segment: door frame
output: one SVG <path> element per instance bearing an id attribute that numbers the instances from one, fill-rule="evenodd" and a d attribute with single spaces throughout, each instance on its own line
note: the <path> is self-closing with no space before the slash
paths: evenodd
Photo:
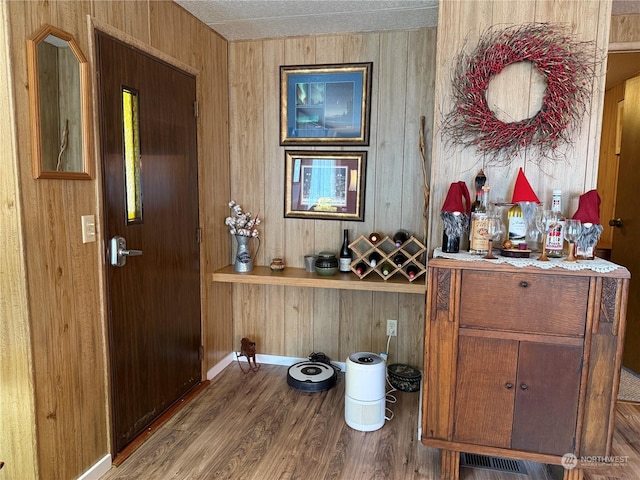
<path id="1" fill-rule="evenodd" d="M 98 106 L 99 98 L 97 75 L 97 61 L 95 35 L 99 31 L 158 60 L 178 69 L 194 77 L 196 82 L 196 100 L 198 96 L 200 80 L 200 71 L 189 65 L 90 15 L 87 20 L 88 26 L 88 46 L 90 62 L 90 70 L 92 90 L 93 114 L 92 122 L 93 126 L 95 161 L 95 165 L 102 165 L 102 144 Z M 101 320 L 101 331 L 105 369 L 103 373 L 105 398 L 107 443 L 112 459 L 116 452 L 112 451 L 114 446 L 112 435 L 113 409 L 111 394 L 111 364 L 110 359 L 108 314 L 109 300 L 107 291 L 108 247 L 102 234 L 105 229 L 104 180 L 101 168 L 96 168 L 95 176 L 96 186 L 97 231 L 96 239 L 99 243 L 98 253 L 99 277 L 99 305 Z M 205 341 L 203 314 L 203 298 L 201 293 L 200 298 L 201 323 L 200 328 L 202 345 Z M 197 142 L 197 157 L 198 185 L 201 177 L 200 152 L 200 142 Z M 205 368 L 206 355 L 201 355 L 201 380 L 205 380 L 206 374 Z M 198 202 L 199 218 L 202 218 L 200 191 L 199 187 Z M 201 266 L 203 261 L 203 252 L 200 246 L 199 258 Z M 196 132 L 200 131 L 199 117 L 196 117 Z M 200 289 L 202 293 L 203 274 L 201 269 L 200 278 Z"/>

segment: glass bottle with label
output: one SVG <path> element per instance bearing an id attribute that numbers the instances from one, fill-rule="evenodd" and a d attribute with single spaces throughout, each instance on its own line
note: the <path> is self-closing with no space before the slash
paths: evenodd
<path id="1" fill-rule="evenodd" d="M 488 237 L 486 234 L 488 227 L 488 223 L 489 211 L 488 211 L 490 187 L 485 184 L 482 188 L 480 202 L 471 213 L 470 242 L 469 253 L 474 254 L 483 255 L 487 253 L 488 249 Z"/>
<path id="2" fill-rule="evenodd" d="M 545 246 L 545 250 L 548 257 L 555 258 L 559 258 L 563 256 L 564 242 L 564 232 L 565 218 L 562 213 L 561 190 L 553 190 L 552 202 L 551 209 L 553 213 L 552 217 L 549 221 L 549 231 Z"/>
<path id="3" fill-rule="evenodd" d="M 343 234 L 343 241 L 340 252 L 339 263 L 339 271 L 345 273 L 350 271 L 350 266 L 352 259 L 352 253 L 349 247 L 348 229 L 344 229 Z"/>
<path id="4" fill-rule="evenodd" d="M 508 238 L 511 242 L 513 248 L 518 250 L 520 243 L 526 243 L 527 226 L 520 203 L 515 203 L 508 211 L 507 215 L 508 219 Z"/>

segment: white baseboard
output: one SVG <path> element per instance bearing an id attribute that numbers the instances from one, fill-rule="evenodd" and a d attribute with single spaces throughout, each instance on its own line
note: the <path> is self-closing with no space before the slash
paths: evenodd
<path id="1" fill-rule="evenodd" d="M 288 366 L 304 361 L 308 361 L 308 358 L 302 358 L 283 356 L 260 354 L 256 354 L 256 362 L 259 364 L 264 364 Z M 232 352 L 221 361 L 212 367 L 207 373 L 207 379 L 210 380 L 216 376 L 231 363 L 237 360 L 236 352 Z M 338 367 L 344 372 L 345 370 L 345 362 L 340 362 L 332 361 L 333 364 Z M 248 362 L 247 357 L 240 357 L 239 361 Z"/>
<path id="2" fill-rule="evenodd" d="M 233 361 L 235 357 L 234 353 L 230 353 L 219 362 L 209 369 L 207 373 L 207 379 L 210 380 L 216 376 Z"/>
<path id="3" fill-rule="evenodd" d="M 98 480 L 110 470 L 112 463 L 111 455 L 107 454 L 78 478 L 77 480 Z"/>

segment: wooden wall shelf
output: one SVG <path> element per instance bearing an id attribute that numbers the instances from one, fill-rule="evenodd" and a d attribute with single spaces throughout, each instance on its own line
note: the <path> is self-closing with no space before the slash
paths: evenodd
<path id="1" fill-rule="evenodd" d="M 233 269 L 233 264 L 211 273 L 211 281 L 218 282 L 285 286 L 368 291 L 375 291 L 397 293 L 426 294 L 426 286 L 424 278 L 410 283 L 404 277 L 392 278 L 385 281 L 377 276 L 371 276 L 361 280 L 354 273 L 339 273 L 334 276 L 322 276 L 308 272 L 304 268 L 288 267 L 282 272 L 273 272 L 268 266 L 256 266 L 250 273 L 236 273 Z"/>

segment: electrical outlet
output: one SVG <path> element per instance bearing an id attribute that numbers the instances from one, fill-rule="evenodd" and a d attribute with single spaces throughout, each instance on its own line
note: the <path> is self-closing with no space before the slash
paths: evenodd
<path id="1" fill-rule="evenodd" d="M 397 336 L 397 320 L 393 320 L 389 319 L 387 321 L 387 326 L 386 328 L 387 332 L 387 336 Z"/>
<path id="2" fill-rule="evenodd" d="M 95 215 L 82 215 L 81 218 L 81 223 L 82 237 L 83 243 L 88 243 L 96 241 L 96 236 Z"/>

